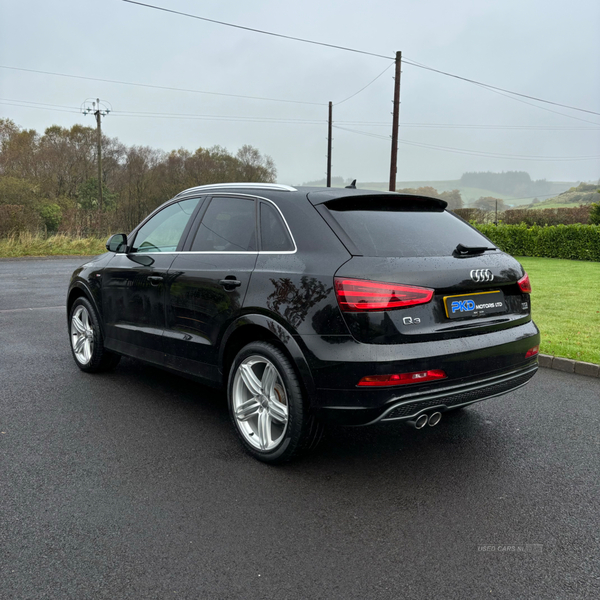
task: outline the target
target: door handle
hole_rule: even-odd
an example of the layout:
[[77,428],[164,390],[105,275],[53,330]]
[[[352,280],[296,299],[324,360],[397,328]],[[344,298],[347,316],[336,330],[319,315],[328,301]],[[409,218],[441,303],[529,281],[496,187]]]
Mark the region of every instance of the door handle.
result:
[[163,280],[163,277],[159,276],[148,276],[147,278],[151,283],[151,285],[156,286],[160,284]]
[[220,285],[227,289],[228,288],[235,288],[241,286],[241,281],[231,278],[232,279],[227,278],[219,281]]

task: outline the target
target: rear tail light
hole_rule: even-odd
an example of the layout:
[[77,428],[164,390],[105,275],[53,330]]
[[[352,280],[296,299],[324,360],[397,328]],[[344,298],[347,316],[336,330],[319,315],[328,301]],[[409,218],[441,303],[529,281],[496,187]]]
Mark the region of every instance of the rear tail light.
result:
[[400,308],[427,303],[432,299],[434,290],[426,288],[400,284],[353,279],[335,277],[335,290],[340,309],[345,312],[380,311]]
[[531,293],[532,291],[531,285],[528,274],[526,272],[525,275],[517,282],[520,288],[523,293]]
[[407,373],[383,375],[375,375],[363,377],[358,384],[360,386],[369,386],[373,387],[388,386],[392,386],[432,381],[446,378],[447,376],[443,370],[437,369],[424,371]]
[[533,347],[526,352],[525,358],[529,358],[538,354],[539,352],[539,345],[537,345]]

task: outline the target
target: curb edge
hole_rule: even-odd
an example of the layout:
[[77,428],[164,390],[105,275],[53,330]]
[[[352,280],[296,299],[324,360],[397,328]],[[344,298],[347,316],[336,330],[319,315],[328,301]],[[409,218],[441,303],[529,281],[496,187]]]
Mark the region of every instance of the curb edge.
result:
[[569,373],[573,373],[590,377],[600,378],[600,365],[598,364],[586,362],[543,354],[539,354],[539,366],[543,368],[548,368]]

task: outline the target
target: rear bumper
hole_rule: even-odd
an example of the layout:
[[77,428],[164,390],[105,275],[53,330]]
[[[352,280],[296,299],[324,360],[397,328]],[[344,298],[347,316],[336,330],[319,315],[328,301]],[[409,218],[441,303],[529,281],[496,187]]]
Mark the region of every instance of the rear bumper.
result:
[[[308,352],[309,362],[317,390],[312,404],[325,419],[348,425],[365,425],[383,421],[406,420],[433,409],[443,411],[508,393],[526,384],[538,369],[537,356],[525,359],[526,352],[540,341],[539,331],[532,321],[521,326],[488,334],[438,342],[384,346],[328,340],[327,347],[323,347],[323,338],[306,340],[316,352]],[[378,388],[358,387],[358,381],[363,377],[369,375],[420,371],[430,369],[443,369],[448,375],[447,379],[421,384]]]
[[385,422],[407,420],[414,418],[422,413],[436,410],[442,412],[452,408],[456,408],[505,394],[513,391],[525,385],[537,373],[538,367],[537,363],[526,368],[484,379],[473,383],[453,386],[427,393],[414,394],[410,397],[404,397],[398,402],[393,404],[377,417],[364,425],[373,424],[380,421]]
[[338,408],[332,407],[323,409],[322,415],[326,420],[349,426],[357,426],[370,425],[380,422],[405,421],[414,419],[423,413],[428,413],[436,411],[442,412],[506,394],[524,386],[534,376],[538,369],[537,361],[524,368],[462,384],[450,385],[433,390],[407,394],[400,396],[382,408],[357,410]]

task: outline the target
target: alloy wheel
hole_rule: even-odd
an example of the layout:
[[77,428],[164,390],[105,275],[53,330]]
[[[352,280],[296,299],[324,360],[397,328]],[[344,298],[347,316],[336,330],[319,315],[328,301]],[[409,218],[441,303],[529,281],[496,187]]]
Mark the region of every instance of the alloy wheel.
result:
[[260,451],[271,451],[279,445],[285,436],[289,420],[289,405],[287,393],[281,375],[275,365],[264,356],[253,355],[244,359],[239,365],[234,377],[232,393],[232,411],[237,427],[246,441],[254,448]]
[[71,341],[74,354],[78,362],[84,365],[88,364],[92,357],[94,338],[94,333],[91,322],[90,316],[85,306],[79,305],[73,313],[71,320]]

